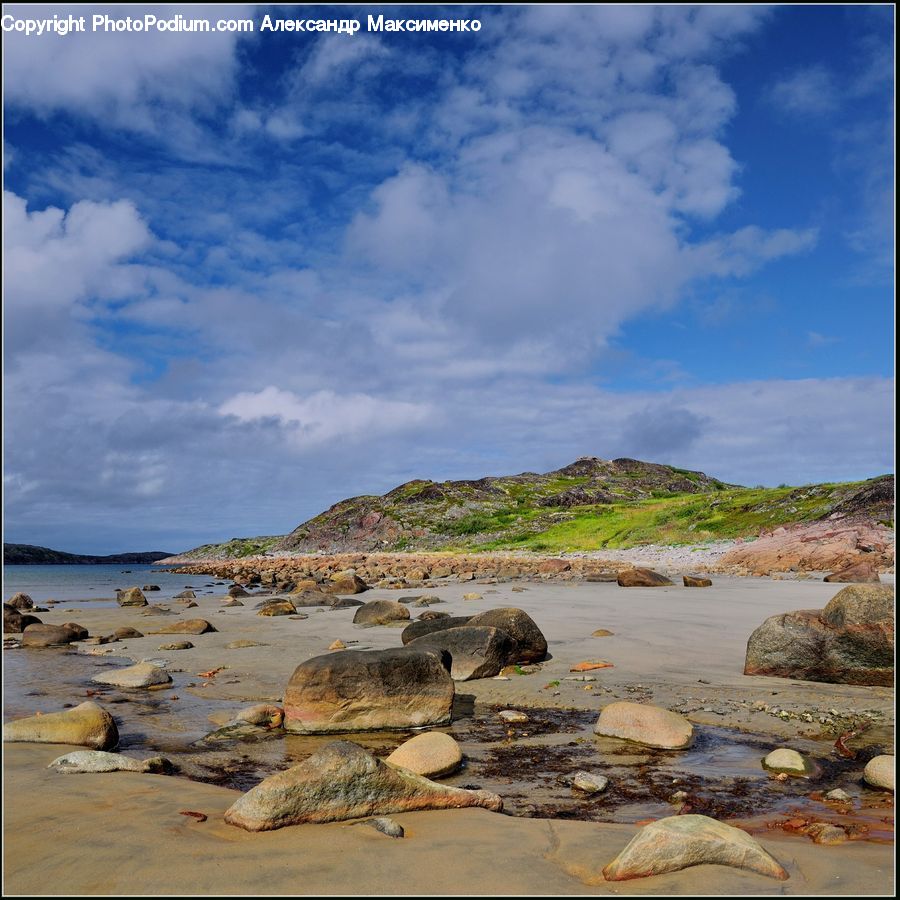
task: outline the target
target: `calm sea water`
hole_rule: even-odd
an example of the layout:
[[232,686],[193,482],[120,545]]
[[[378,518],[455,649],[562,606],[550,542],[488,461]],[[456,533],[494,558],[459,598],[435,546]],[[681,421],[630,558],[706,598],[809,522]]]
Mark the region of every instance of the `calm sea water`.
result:
[[[16,592],[21,591],[31,596],[36,603],[52,599],[63,601],[114,601],[116,588],[142,587],[146,584],[157,584],[162,589],[147,596],[153,602],[171,598],[191,584],[199,593],[209,590],[205,585],[215,580],[207,576],[191,576],[165,572],[152,565],[118,565],[15,565],[3,567],[3,596],[6,601]],[[220,594],[224,588],[218,587]]]

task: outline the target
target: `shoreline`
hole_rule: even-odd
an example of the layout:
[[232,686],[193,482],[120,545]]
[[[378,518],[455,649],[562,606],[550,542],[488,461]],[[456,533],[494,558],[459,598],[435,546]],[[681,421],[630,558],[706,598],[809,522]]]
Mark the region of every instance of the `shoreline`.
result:
[[[771,827],[794,807],[827,821],[836,814],[810,794],[842,786],[854,796],[853,822],[872,825],[892,809],[866,811],[873,794],[860,783],[861,763],[834,761],[833,741],[853,723],[866,720],[870,728],[849,744],[861,752],[893,748],[893,689],[742,675],[743,653],[748,635],[766,616],[791,609],[821,607],[842,587],[822,582],[720,577],[711,588],[620,588],[614,583],[557,580],[500,582],[479,587],[480,599],[464,600],[473,582],[449,583],[430,590],[444,601],[438,609],[460,616],[507,605],[526,609],[548,638],[549,657],[528,674],[458,683],[454,723],[445,730],[462,744],[468,766],[444,783],[480,785],[503,795],[508,813],[467,810],[396,814],[408,835],[400,842],[349,823],[295,826],[257,835],[226,825],[220,816],[236,797],[234,788],[202,782],[220,773],[243,790],[263,776],[293,764],[334,738],[283,736],[197,748],[194,741],[218,727],[220,717],[256,702],[278,702],[294,667],[340,639],[355,649],[398,647],[399,628],[354,626],[352,610],[305,611],[307,618],[258,617],[253,603],[271,592],[254,590],[241,607],[223,607],[224,593],[198,594],[194,610],[166,601],[176,615],[210,620],[217,631],[190,638],[194,648],[171,652],[158,649],[173,637],[148,633],[176,619],[143,615],[143,609],[62,602],[41,617],[52,625],[75,620],[97,635],[130,625],[146,636],[77,650],[6,650],[6,717],[49,711],[83,699],[93,673],[148,658],[164,658],[175,682],[159,692],[102,689],[94,699],[116,716],[124,753],[141,756],[163,753],[182,767],[182,775],[62,775],[45,768],[66,746],[5,744],[6,891],[13,892],[152,893],[546,893],[555,894],[656,893],[890,893],[893,847],[876,835],[827,847]],[[675,778],[696,793],[697,811],[713,813],[724,802],[722,819],[745,827],[789,870],[790,880],[781,883],[740,870],[703,866],[664,876],[608,885],[598,873],[638,831],[640,820],[676,814],[668,799]],[[601,707],[620,699],[644,701],[682,712],[698,732],[696,747],[686,753],[655,753],[595,737],[591,730]],[[776,746],[791,746],[823,763],[819,781],[781,785],[766,776],[758,760]],[[583,768],[608,774],[612,786],[596,803],[575,798],[556,783],[556,774]],[[409,736],[404,732],[343,735],[384,756]],[[510,737],[496,723],[496,709],[526,710],[532,723]],[[599,656],[613,663],[585,680],[569,680],[573,664]],[[397,599],[390,591],[372,590],[361,599]],[[35,833],[53,834],[53,851],[32,838]],[[202,824],[180,814],[195,809],[210,817]],[[257,642],[240,650],[228,648],[235,638]],[[591,636],[600,626],[612,632],[607,638]],[[219,677],[198,676],[224,665]],[[751,788],[742,799],[739,782]],[[757,806],[763,818],[747,816]]]

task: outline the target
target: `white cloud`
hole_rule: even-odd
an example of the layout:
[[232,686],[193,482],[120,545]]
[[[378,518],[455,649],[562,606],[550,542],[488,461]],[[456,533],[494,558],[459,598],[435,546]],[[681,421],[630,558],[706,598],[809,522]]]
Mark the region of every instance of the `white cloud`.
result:
[[330,390],[322,390],[303,397],[271,385],[257,392],[242,392],[226,400],[219,408],[220,414],[234,417],[244,423],[273,419],[286,426],[296,444],[303,447],[341,439],[365,439],[373,435],[392,434],[420,424],[429,417],[430,409],[424,404],[388,400],[361,393],[340,395]]
[[16,339],[6,344],[8,364],[25,350],[51,340],[67,342],[80,339],[78,321],[87,314],[87,303],[99,297],[113,298],[129,294],[141,279],[140,274],[123,263],[151,245],[153,236],[133,205],[127,201],[104,203],[81,201],[66,211],[53,207],[29,212],[24,200],[11,192],[4,191],[4,284],[6,303],[6,324]]
[[[230,97],[234,86],[236,33],[213,31],[202,35],[154,30],[110,33],[94,32],[89,25],[84,33],[72,32],[61,38],[52,32],[26,37],[17,31],[4,35],[4,102],[12,110],[25,108],[44,116],[59,112],[86,115],[105,127],[122,128],[155,136],[187,154],[204,156],[215,155],[196,116],[208,115]],[[30,6],[6,5],[4,11],[19,18],[106,14],[113,18],[140,17],[149,12],[166,19],[178,13],[187,18],[205,18],[214,23],[218,18],[253,18],[253,5],[218,6],[214,5],[169,7],[139,6]]]
[[824,66],[816,65],[796,70],[778,81],[769,90],[769,100],[784,112],[795,115],[824,116],[835,110],[840,102],[839,90],[830,73]]

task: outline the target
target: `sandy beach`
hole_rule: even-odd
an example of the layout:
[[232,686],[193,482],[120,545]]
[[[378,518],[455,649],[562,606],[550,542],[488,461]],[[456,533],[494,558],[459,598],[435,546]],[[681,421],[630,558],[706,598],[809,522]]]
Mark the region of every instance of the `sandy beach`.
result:
[[[492,790],[504,797],[505,813],[462,810],[398,814],[408,837],[399,841],[348,823],[294,826],[265,834],[250,834],[223,823],[222,812],[260,778],[300,761],[332,738],[276,734],[243,741],[200,741],[245,705],[279,701],[294,667],[339,639],[354,649],[399,647],[400,628],[353,626],[353,610],[303,610],[307,618],[257,617],[252,596],[239,608],[222,608],[223,594],[200,594],[194,610],[163,602],[183,618],[205,617],[218,631],[189,637],[193,650],[160,651],[177,636],[148,634],[175,619],[115,605],[63,603],[41,617],[52,624],[75,621],[99,635],[129,625],[147,636],[73,651],[17,649],[5,653],[6,719],[53,710],[84,700],[93,674],[144,659],[165,660],[175,683],[161,691],[102,689],[94,698],[117,717],[123,752],[143,757],[162,752],[181,768],[181,777],[130,774],[62,775],[45,768],[66,746],[5,744],[6,893],[516,893],[891,893],[893,798],[861,784],[861,763],[834,754],[834,740],[854,722],[868,725],[849,745],[864,755],[893,751],[893,692],[890,688],[824,684],[742,675],[748,634],[770,614],[824,606],[839,586],[814,582],[722,577],[710,588],[621,588],[613,583],[553,583],[451,584],[426,591],[444,601],[439,610],[465,616],[501,605],[527,610],[548,638],[549,658],[527,674],[458,683],[451,734],[461,743],[467,765],[444,783]],[[680,787],[691,793],[692,810],[743,825],[789,871],[786,883],[720,865],[628,882],[605,883],[600,873],[645,822],[679,812],[667,796]],[[591,734],[600,708],[619,699],[646,701],[684,713],[698,731],[694,747],[681,753],[652,751]],[[817,762],[816,775],[780,784],[761,770],[760,758],[777,746],[791,746]],[[859,826],[852,841],[823,847],[778,825],[797,816]],[[577,769],[603,772],[612,786],[599,800],[577,799],[558,777]],[[349,738],[384,756],[411,733],[377,732]],[[853,811],[837,811],[821,801],[821,794],[838,786],[853,796]],[[504,707],[525,711],[531,721],[515,729],[500,725],[495,713]],[[569,673],[579,661],[601,659],[613,665],[585,675]],[[394,599],[408,592],[370,590],[358,599]],[[183,809],[204,812],[205,823],[179,814]],[[258,641],[258,646],[228,649],[234,640]],[[613,635],[591,637],[601,627]],[[474,590],[482,599],[461,599]]]

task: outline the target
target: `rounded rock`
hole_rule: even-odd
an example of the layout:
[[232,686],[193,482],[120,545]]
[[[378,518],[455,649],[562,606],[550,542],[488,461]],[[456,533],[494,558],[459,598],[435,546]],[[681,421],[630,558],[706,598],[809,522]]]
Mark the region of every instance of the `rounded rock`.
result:
[[789,748],[778,748],[769,753],[763,761],[763,767],[770,771],[792,775],[806,775],[810,769],[803,756],[798,752]]
[[610,704],[603,709],[593,731],[601,736],[618,738],[652,747],[663,749],[686,749],[693,741],[693,727],[687,719],[677,713],[655,706],[627,701],[618,701]]
[[874,757],[868,762],[864,770],[863,777],[866,783],[873,787],[879,788],[893,792],[895,788],[894,756],[885,754]]
[[446,776],[456,771],[462,763],[462,753],[459,744],[450,736],[442,732],[429,732],[417,735],[401,745],[386,758],[386,762],[396,765],[428,778]]

